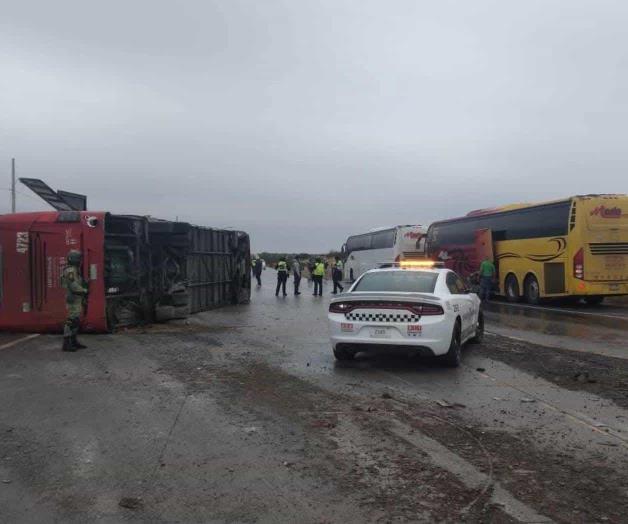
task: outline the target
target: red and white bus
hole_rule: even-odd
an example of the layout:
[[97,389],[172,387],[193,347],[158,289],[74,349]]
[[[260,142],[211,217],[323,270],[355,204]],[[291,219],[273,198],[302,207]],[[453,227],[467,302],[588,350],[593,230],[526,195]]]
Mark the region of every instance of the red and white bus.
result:
[[180,222],[163,221],[141,216],[117,215],[104,212],[54,211],[0,215],[0,330],[44,332],[60,332],[66,315],[65,293],[60,280],[68,252],[75,248],[83,253],[82,273],[89,286],[87,305],[81,324],[82,330],[96,332],[108,331],[117,326],[183,317],[189,314],[225,304],[248,302],[250,294],[250,267],[249,236],[242,232],[203,228]]

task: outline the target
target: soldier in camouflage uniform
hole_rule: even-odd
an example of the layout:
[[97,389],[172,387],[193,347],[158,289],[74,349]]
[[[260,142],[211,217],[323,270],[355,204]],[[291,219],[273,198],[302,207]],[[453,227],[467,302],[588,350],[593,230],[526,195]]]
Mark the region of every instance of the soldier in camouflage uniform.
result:
[[85,282],[80,273],[80,269],[82,258],[81,252],[72,249],[67,256],[67,264],[63,272],[62,282],[63,286],[66,290],[66,300],[67,318],[64,325],[63,351],[75,351],[86,347],[78,342],[77,338],[80,322],[80,316],[83,311],[87,298],[88,290]]

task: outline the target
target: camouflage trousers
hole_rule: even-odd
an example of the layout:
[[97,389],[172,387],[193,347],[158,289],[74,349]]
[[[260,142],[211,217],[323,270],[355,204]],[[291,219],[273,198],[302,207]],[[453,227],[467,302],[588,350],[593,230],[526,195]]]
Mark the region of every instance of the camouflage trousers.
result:
[[82,307],[74,304],[67,304],[67,317],[64,326],[63,337],[70,337],[75,336],[78,334],[80,323],[80,318]]

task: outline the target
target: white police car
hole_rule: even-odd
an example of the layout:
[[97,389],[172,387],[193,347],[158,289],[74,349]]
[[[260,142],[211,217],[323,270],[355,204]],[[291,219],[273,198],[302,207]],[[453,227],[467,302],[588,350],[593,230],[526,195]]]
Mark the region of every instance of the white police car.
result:
[[408,349],[423,356],[438,356],[446,366],[457,367],[460,363],[462,345],[466,342],[480,343],[484,332],[484,321],[479,298],[468,291],[462,279],[454,271],[433,267],[429,262],[415,262],[397,267],[371,270],[363,274],[346,293],[332,299],[328,316],[332,344],[335,357],[340,360],[351,360],[358,351],[371,348],[387,350]]

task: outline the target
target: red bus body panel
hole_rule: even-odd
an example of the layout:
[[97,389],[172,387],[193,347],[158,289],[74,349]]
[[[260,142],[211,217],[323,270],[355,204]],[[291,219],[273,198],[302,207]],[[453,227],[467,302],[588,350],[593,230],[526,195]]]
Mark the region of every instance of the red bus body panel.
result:
[[83,252],[82,275],[89,284],[89,295],[85,314],[81,318],[81,330],[102,332],[107,330],[103,269],[104,265],[104,234],[105,212],[76,212],[72,221],[60,221],[61,213],[53,212],[22,213],[0,216],[0,266],[2,273],[0,277],[0,330],[17,331],[58,332],[62,330],[66,315],[65,292],[61,283],[61,276],[66,263],[67,254],[72,248]]

